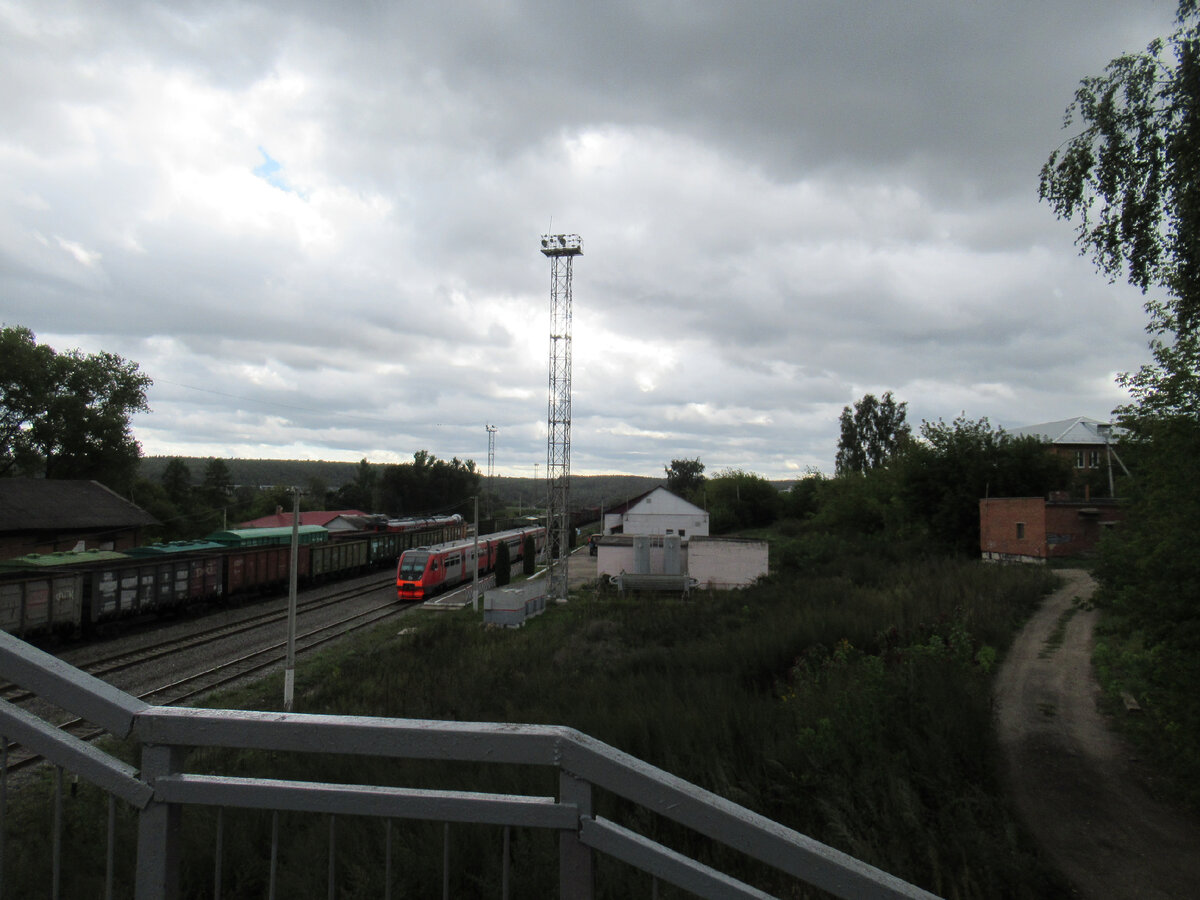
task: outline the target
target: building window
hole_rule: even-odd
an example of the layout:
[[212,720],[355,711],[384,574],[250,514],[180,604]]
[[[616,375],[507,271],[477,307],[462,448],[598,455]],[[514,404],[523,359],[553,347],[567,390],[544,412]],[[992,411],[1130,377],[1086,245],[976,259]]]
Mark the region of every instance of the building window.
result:
[[1080,469],[1084,468],[1084,452],[1080,450],[1075,452],[1075,467]]
[[1100,464],[1100,451],[1096,450],[1092,450],[1089,454],[1089,465],[1093,468],[1099,468]]
[[679,536],[682,537],[686,536],[686,530],[681,528],[679,531]]
[[1024,539],[1025,535],[1025,523],[1019,521],[1016,525],[1016,535],[1017,539]]

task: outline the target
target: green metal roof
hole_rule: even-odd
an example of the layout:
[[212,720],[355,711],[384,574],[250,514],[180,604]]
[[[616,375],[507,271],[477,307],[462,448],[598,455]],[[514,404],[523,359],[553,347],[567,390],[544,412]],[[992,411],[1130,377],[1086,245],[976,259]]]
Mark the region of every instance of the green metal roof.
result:
[[129,556],[136,557],[162,556],[182,553],[221,550],[227,545],[213,541],[197,540],[199,541],[178,541],[159,543],[133,548],[127,551]]
[[44,569],[83,564],[100,561],[124,560],[130,558],[123,552],[94,550],[62,551],[46,554],[30,554],[10,559],[0,560],[0,569],[11,570]]
[[[293,530],[291,526],[284,527],[236,529],[215,532],[207,536],[204,540],[230,545],[289,543]],[[299,525],[298,532],[301,543],[308,543],[328,540],[328,530],[322,526],[312,525]]]

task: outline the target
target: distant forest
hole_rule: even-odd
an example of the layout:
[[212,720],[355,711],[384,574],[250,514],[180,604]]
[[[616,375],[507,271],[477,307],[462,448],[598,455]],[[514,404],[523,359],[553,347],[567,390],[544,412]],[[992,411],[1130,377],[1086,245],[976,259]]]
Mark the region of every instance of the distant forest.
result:
[[[360,463],[296,460],[241,459],[223,459],[233,485],[260,488],[283,486],[307,486],[318,483],[331,492],[355,481]],[[583,476],[573,475],[571,479],[571,501],[574,508],[585,508],[616,505],[666,482],[665,478],[619,475]],[[544,501],[545,479],[496,476],[490,489],[501,504],[514,507],[542,505]],[[141,458],[139,476],[154,482],[160,482],[169,461],[176,457],[155,456]],[[194,485],[200,485],[210,458],[179,457],[190,471]],[[481,478],[481,488],[488,492],[487,477]],[[376,464],[381,471],[386,464]]]

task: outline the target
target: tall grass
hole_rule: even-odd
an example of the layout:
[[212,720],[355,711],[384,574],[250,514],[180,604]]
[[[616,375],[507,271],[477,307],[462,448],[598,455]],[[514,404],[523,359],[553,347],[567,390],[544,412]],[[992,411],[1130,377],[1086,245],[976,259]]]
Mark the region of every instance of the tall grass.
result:
[[[997,748],[991,729],[990,672],[1014,631],[1048,587],[1046,572],[939,561],[889,566],[864,578],[852,570],[807,579],[787,574],[745,592],[694,595],[690,601],[578,599],[515,631],[482,629],[468,613],[432,616],[411,633],[389,626],[299,668],[296,708],[308,712],[566,724],[947,897],[1037,897],[1061,889],[1024,841],[997,782]],[[552,773],[534,769],[204,751],[190,761],[194,771],[541,794],[557,792]],[[693,852],[785,897],[809,893],[612,796],[597,797],[598,811],[682,850]],[[319,817],[284,816],[280,897],[324,896],[329,822]],[[228,813],[225,822],[225,897],[261,896],[266,876],[269,815]],[[346,819],[338,823],[339,897],[382,896],[383,824]],[[441,893],[442,827],[435,823],[396,823],[392,850],[404,896],[435,896]],[[500,879],[500,833],[496,828],[451,828],[452,895],[494,893]],[[557,846],[553,835],[518,830],[513,835],[513,896],[549,896],[557,891]],[[188,812],[188,897],[211,894],[214,815]],[[649,895],[647,877],[605,861],[599,865],[601,897]],[[270,682],[235,699],[241,707],[276,709],[280,685]],[[101,802],[87,793],[73,805],[72,828],[87,829]],[[36,855],[45,847],[10,831],[10,840]],[[95,884],[91,863],[79,866],[71,877]]]

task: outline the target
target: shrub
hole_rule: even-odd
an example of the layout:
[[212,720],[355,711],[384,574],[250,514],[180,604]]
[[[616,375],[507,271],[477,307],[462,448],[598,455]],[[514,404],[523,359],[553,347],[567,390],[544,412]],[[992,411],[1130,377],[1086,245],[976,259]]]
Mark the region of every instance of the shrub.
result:
[[511,580],[511,555],[508,546],[506,542],[501,542],[497,551],[497,557],[495,569],[495,574],[496,584],[498,587],[508,585]]

